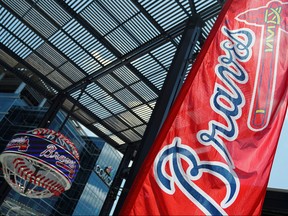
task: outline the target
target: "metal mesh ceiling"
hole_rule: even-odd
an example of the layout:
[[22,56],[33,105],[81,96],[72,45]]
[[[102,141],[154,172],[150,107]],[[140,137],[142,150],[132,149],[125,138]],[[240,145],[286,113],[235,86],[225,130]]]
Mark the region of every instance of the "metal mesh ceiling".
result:
[[95,0],[27,0],[23,1],[11,0],[1,0],[0,5],[0,63],[14,72],[22,79],[49,99],[53,99],[59,92],[66,96],[62,106],[67,112],[73,108],[71,115],[114,147],[141,141],[162,88],[185,27],[187,19],[196,14],[200,15],[204,23],[201,40],[197,42],[194,52],[198,52],[201,48],[201,44],[207,37],[222,6],[222,1],[212,0],[172,0],[168,1],[134,0],[117,1]]

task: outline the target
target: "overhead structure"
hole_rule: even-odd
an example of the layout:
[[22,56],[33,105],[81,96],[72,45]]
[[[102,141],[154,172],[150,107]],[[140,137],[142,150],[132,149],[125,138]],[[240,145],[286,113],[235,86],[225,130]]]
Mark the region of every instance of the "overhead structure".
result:
[[[20,1],[2,0],[0,4],[0,65],[13,73],[45,96],[51,104],[56,103],[73,117],[104,140],[119,150],[124,152],[127,146],[137,145],[141,142],[151,116],[159,97],[166,97],[161,93],[173,59],[188,21],[192,19],[193,28],[199,28],[200,35],[193,44],[190,57],[182,60],[187,62],[186,75],[209,33],[223,5],[223,1],[215,0],[207,1],[203,0],[143,1],[111,1],[45,0],[30,0]],[[201,25],[193,20],[202,20]]]

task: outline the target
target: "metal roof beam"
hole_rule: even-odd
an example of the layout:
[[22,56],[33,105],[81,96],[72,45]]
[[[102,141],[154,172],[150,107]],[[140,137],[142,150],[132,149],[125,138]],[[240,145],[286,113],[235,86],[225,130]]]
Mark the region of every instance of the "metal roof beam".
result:
[[148,13],[146,9],[136,0],[132,0],[132,2],[145,17],[152,23],[157,30],[161,33],[162,37],[164,37],[170,40],[174,46],[175,44],[176,48],[178,45],[173,39],[169,33],[170,32],[165,32],[165,31],[159,24],[151,15],[152,14]]
[[203,12],[199,13],[203,20],[204,21],[208,20],[212,18],[217,17],[222,8],[223,5],[220,3],[215,3],[213,4],[212,4],[207,8]]
[[30,9],[32,8],[36,9],[38,13],[39,13],[47,20],[58,29],[61,29],[61,26],[52,18],[45,13],[43,11],[37,4],[38,3],[31,0],[24,0],[32,7],[28,10],[32,10]]
[[[60,50],[56,47],[45,37],[36,29],[20,16],[8,6],[2,2],[0,0],[0,5],[2,6],[10,13],[14,16],[20,21],[28,27],[34,32],[46,43],[50,46],[52,47],[66,59],[67,59],[67,62],[69,62],[76,68],[81,72],[84,74],[88,74],[87,73],[72,61],[68,61],[69,58]],[[44,80],[48,80],[51,81],[46,77],[45,76]],[[61,91],[63,90],[58,90]]]
[[[60,87],[59,87],[51,81],[45,76],[32,67],[32,66],[23,59],[17,55],[4,45],[1,42],[0,47],[0,49],[7,53],[20,63],[31,71],[39,77],[44,81],[46,82],[52,87],[59,92],[61,91]],[[15,75],[17,75],[16,73]],[[15,70],[14,71],[15,73]]]
[[192,14],[196,14],[197,13],[195,4],[194,0],[189,0],[189,4]]
[[55,95],[53,94],[49,94],[49,92],[38,86],[35,86],[35,82],[31,81],[33,80],[24,75],[23,74],[22,72],[17,70],[17,68],[13,68],[10,66],[5,62],[0,59],[0,64],[1,66],[9,71],[18,78],[27,84],[32,87],[40,93],[45,97],[48,99],[52,99]]
[[[45,77],[52,73],[55,70],[59,68],[57,68],[45,58],[40,54],[36,51],[38,56],[40,56],[43,61],[52,68],[53,68],[53,71],[52,71],[47,74],[46,75]],[[18,38],[19,42],[20,41],[28,47],[30,48],[30,46],[25,42],[21,39],[16,36],[13,32],[9,31],[9,29],[8,29],[4,26],[3,25],[3,29],[8,32],[15,37]],[[70,77],[63,73],[59,70],[56,72],[58,72],[65,78],[70,82],[73,83],[73,81]],[[59,67],[62,66],[61,64]],[[65,64],[64,62],[63,64]]]
[[[72,116],[72,118],[84,125],[84,126],[92,132],[94,133],[110,145],[117,149],[118,148],[121,146],[122,145],[120,145],[110,138],[105,134],[101,131],[99,130],[95,127],[91,125],[83,123],[83,122],[77,115],[72,112],[70,115]],[[61,108],[66,112],[68,112],[70,111],[65,108]],[[98,122],[101,123],[102,125],[102,122]]]
[[[26,0],[32,7],[38,11],[36,12],[38,12],[50,22],[59,30],[61,29],[65,34],[68,38],[69,38],[76,44],[83,49],[84,52],[88,55],[94,59],[103,67],[103,64],[98,60],[89,52],[77,41],[72,37],[68,34],[66,30],[63,30],[63,29],[54,19],[47,15],[48,14],[34,2],[31,0]],[[62,72],[61,74],[63,75]]]
[[[66,94],[61,94],[61,93],[58,87],[58,90],[56,85],[55,87],[51,80],[49,84],[49,85],[56,89],[59,93],[63,99],[69,99],[74,104],[79,107],[87,113],[95,118],[97,122],[98,122],[104,126],[121,139],[126,143],[131,143],[128,139],[113,128],[108,125],[90,111],[71,96]],[[82,120],[78,118],[77,118],[75,114],[71,113],[71,117],[72,116],[89,129],[114,147],[119,146],[116,142],[108,137],[99,130],[94,127],[88,125]],[[0,59],[0,64],[2,65],[22,80],[31,86],[35,87],[35,83],[32,82],[29,78],[22,74],[14,68],[13,68],[6,63],[1,60]],[[24,66],[35,74],[38,75],[38,73],[35,69],[22,59],[15,54],[10,52],[10,50],[6,47],[4,45],[0,44],[0,48],[7,53],[8,53],[16,60]],[[53,98],[50,96],[48,99],[53,103]],[[39,73],[39,77],[42,78],[43,74]],[[37,88],[42,94],[43,90],[42,90]],[[44,80],[48,82],[50,80],[46,79],[42,79]],[[65,111],[69,111],[62,107]]]
[[[68,13],[78,22],[90,33],[98,39],[107,49],[119,59],[123,59],[123,55],[108,41],[94,28],[81,16],[68,6],[68,4],[61,0],[55,0],[58,4],[60,6]],[[87,82],[93,82],[93,80],[94,79],[96,79],[105,74],[111,72],[110,70],[108,71],[102,68],[80,81],[74,85],[70,87],[68,87],[65,91],[69,93],[76,91],[80,88],[82,88],[82,85]],[[158,89],[144,76],[140,73],[139,72],[135,74],[151,89],[156,93],[158,92]],[[128,65],[129,69],[134,70],[132,71],[137,71],[132,65]],[[127,65],[131,62],[126,62]],[[106,73],[100,72],[104,70],[105,72]],[[72,87],[77,85],[77,88]],[[92,76],[94,78],[93,79],[91,79]]]
[[95,36],[97,40],[98,40],[110,51],[117,57],[121,57],[121,53],[110,43],[96,30],[81,16],[72,9],[68,4],[61,0],[55,0],[56,3],[64,10],[70,15],[77,21],[89,32],[94,36]]
[[[30,0],[27,0],[31,6],[35,9],[48,20],[52,23],[59,29],[61,29],[61,26],[59,25],[49,16],[35,3]],[[66,33],[68,37],[72,40],[79,46],[89,55],[94,58],[91,53],[87,52],[82,46],[69,35]],[[110,96],[112,97],[128,110],[129,109],[126,104],[125,104],[116,97],[113,95]],[[128,128],[132,130],[137,134],[140,136],[141,136],[139,133],[132,128],[127,125]],[[82,93],[84,88],[85,87],[87,86],[87,83],[85,83],[82,89]],[[73,83],[69,77],[65,77],[72,83]],[[105,86],[102,86],[102,89],[106,89]],[[145,123],[141,118],[140,120],[144,123]],[[103,68],[103,65],[98,61],[98,63],[102,65]],[[54,67],[52,66],[54,65],[50,64],[51,67]],[[142,98],[138,96],[139,100],[140,99]],[[120,55],[120,53],[117,53],[117,55]],[[49,64],[49,62],[45,62],[48,64]],[[100,85],[99,82],[98,85]],[[121,121],[121,119],[118,120]],[[122,123],[125,124],[125,122]],[[104,7],[103,5],[102,7]],[[99,36],[98,34],[97,36]],[[133,67],[132,68],[133,70]]]
[[[56,89],[59,93],[65,93],[62,95],[68,95],[63,91],[55,84],[45,76],[40,73],[29,64],[23,59],[21,59],[18,55],[17,57],[18,61],[22,63],[28,68],[35,74],[39,76],[43,80],[48,83],[48,87],[49,85]],[[7,10],[27,26],[35,32],[37,33],[40,38],[41,38],[48,44],[52,47],[54,47],[57,51],[68,59],[65,54],[64,54],[49,42],[49,40],[42,36],[37,30],[21,17],[10,8],[8,6],[4,5],[3,5]],[[129,140],[119,132],[114,130],[108,126],[106,126],[111,131],[115,134],[126,143],[130,143],[131,141]],[[87,84],[87,82],[83,82],[81,86],[81,88],[85,87]],[[103,124],[105,126],[105,123],[98,118],[98,122]],[[87,113],[91,114],[91,112],[86,109],[82,109]],[[16,55],[17,54],[13,53],[14,58],[16,59]],[[83,123],[86,126],[85,122],[81,121],[79,122]],[[153,85],[153,88],[157,89],[158,92],[158,89]],[[132,128],[128,126],[127,126],[130,130]],[[76,103],[78,104],[79,107],[80,105],[80,103]],[[137,70],[138,74],[141,74],[138,72]],[[134,70],[136,70],[135,67]],[[80,69],[79,69],[80,71],[82,70]]]
[[140,45],[140,43],[138,39],[132,34],[131,33],[127,28],[123,25],[127,20],[126,21],[121,23],[119,20],[119,19],[116,18],[107,8],[108,7],[105,7],[101,1],[97,1],[97,3],[106,13],[110,15],[117,24],[117,28],[116,26],[115,28],[110,31],[112,31],[119,27],[120,25],[121,27],[134,41],[135,42],[139,45]]
[[[124,55],[120,58],[109,64],[105,67],[100,69],[96,72],[84,78],[76,83],[72,86],[65,89],[66,93],[71,93],[76,91],[82,88],[82,87],[86,82],[90,83],[94,81],[101,75],[103,75],[111,72],[125,65],[126,65],[140,57],[146,54],[160,46],[170,41],[167,37],[166,35],[168,34],[173,38],[174,38],[182,34],[184,30],[187,21],[185,21],[175,26],[162,35],[162,34],[154,38],[130,52]],[[153,85],[153,89],[152,89],[155,93],[159,94],[159,90]]]
[[[89,114],[92,118],[93,117],[96,121],[97,122],[101,124],[105,127],[115,135],[119,137],[121,139],[126,143],[130,143],[131,141],[124,136],[118,131],[117,131],[112,127],[107,124],[101,119],[98,117],[84,106],[81,104],[75,99],[71,96],[69,95],[65,96],[74,104],[82,110]],[[107,135],[105,135],[101,132],[102,133],[97,133],[101,130],[98,131],[98,129],[96,134],[104,140],[106,139]],[[95,128],[96,129],[96,127],[89,127],[89,125],[82,121],[78,121],[81,123],[89,129],[91,128]],[[76,109],[71,114],[72,116],[74,112],[78,110]],[[93,132],[97,130],[92,130],[91,130]],[[114,144],[117,142],[113,141]],[[118,143],[117,145],[119,145]]]

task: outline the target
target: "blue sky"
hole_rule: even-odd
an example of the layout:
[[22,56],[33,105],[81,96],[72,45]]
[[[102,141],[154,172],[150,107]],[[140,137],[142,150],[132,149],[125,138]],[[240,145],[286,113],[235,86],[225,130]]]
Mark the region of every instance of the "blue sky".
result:
[[269,182],[268,187],[275,188],[287,189],[288,191],[288,168],[287,170],[288,162],[288,112],[287,110],[286,117],[282,130],[275,157],[271,173]]

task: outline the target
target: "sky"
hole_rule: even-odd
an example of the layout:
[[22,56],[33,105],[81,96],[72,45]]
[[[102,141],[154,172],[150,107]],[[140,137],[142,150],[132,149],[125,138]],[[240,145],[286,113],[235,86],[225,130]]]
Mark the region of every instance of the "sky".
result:
[[272,188],[276,188],[287,189],[288,191],[288,168],[287,170],[288,162],[288,111],[287,111],[285,120],[281,133],[277,149],[269,180],[268,187]]

